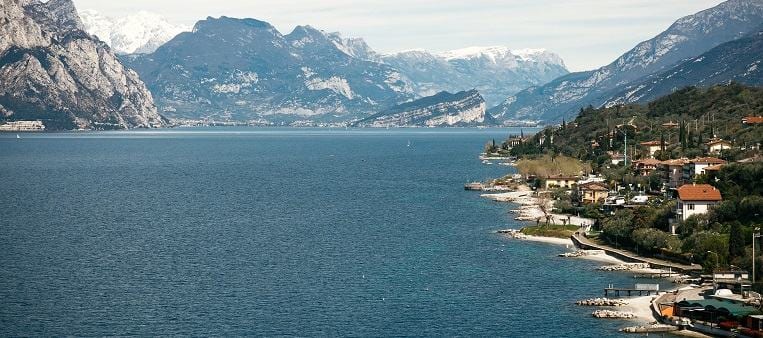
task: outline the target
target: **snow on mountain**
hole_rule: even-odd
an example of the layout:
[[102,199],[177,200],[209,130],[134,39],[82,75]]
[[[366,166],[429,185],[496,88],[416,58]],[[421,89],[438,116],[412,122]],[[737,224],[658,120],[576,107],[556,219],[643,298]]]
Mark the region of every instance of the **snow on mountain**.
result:
[[398,68],[414,82],[416,92],[421,96],[428,96],[443,91],[457,92],[474,88],[479,90],[489,105],[497,104],[507,97],[529,87],[541,85],[568,73],[563,61],[557,54],[543,49],[527,49],[513,50],[504,46],[491,46],[489,47],[470,47],[438,53],[433,53],[423,50],[410,50],[381,56],[384,62]]
[[103,15],[93,9],[79,11],[80,17],[88,33],[95,35],[110,46],[117,54],[151,53],[181,32],[189,31],[191,27],[170,24],[164,17],[154,13],[143,11],[122,17],[111,17]]
[[665,31],[651,39],[640,43],[610,64],[592,71],[572,73],[554,80],[542,86],[528,88],[510,97],[503,103],[489,110],[496,118],[556,121],[574,117],[581,108],[590,105],[597,107],[602,105],[630,85],[638,82],[643,78],[651,75],[660,74],[686,59],[698,56],[721,44],[738,39],[750,33],[763,23],[763,0],[728,0],[712,8],[679,19]]

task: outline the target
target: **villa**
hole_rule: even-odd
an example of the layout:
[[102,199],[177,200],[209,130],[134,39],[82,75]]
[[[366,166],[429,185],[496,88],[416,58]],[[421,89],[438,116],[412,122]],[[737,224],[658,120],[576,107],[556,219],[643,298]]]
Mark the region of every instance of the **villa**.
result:
[[688,159],[684,158],[682,159],[674,159],[663,161],[660,166],[660,167],[664,174],[664,178],[668,184],[668,187],[674,189],[683,184],[683,170],[684,166],[688,163]]
[[647,149],[647,156],[654,158],[656,152],[661,150],[662,146],[662,142],[658,141],[651,141],[647,142],[643,142],[639,144]]
[[707,213],[711,208],[722,201],[722,197],[720,191],[711,185],[705,184],[686,184],[677,189],[678,193],[678,200],[676,213],[681,221],[684,221],[692,215],[699,215]]
[[732,148],[732,144],[730,142],[720,139],[713,139],[706,143],[709,149],[709,153],[714,154],[718,154],[723,150],[730,149]]
[[702,157],[689,160],[684,166],[683,171],[683,176],[684,181],[688,182],[692,180],[694,176],[704,174],[704,169],[709,166],[717,165],[722,164],[726,164],[726,161],[718,158],[712,157]]
[[571,187],[579,182],[579,178],[574,176],[550,175],[545,180],[545,189],[556,188],[568,188],[566,189],[573,188]]
[[652,158],[640,160],[634,162],[637,173],[641,176],[648,176],[655,171],[662,162],[656,159]]
[[589,182],[591,183],[582,184],[578,186],[582,197],[582,202],[585,204],[589,204],[603,202],[606,198],[608,194],[609,189],[602,183],[596,182]]

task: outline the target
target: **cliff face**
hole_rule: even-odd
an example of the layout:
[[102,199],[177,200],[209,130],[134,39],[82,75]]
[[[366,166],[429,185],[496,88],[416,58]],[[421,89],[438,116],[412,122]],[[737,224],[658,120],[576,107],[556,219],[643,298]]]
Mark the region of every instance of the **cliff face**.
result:
[[121,129],[139,127],[161,127],[167,122],[158,114],[151,95],[136,73],[124,67],[108,47],[102,42],[84,32],[80,19],[71,0],[53,0],[43,3],[37,0],[0,0],[2,4],[0,11],[0,120],[21,120],[38,119],[43,121],[49,129]]
[[486,115],[486,102],[476,89],[452,94],[445,91],[432,96],[402,104],[357,122],[357,126],[378,127],[403,126],[424,126],[428,127],[449,126],[478,126],[495,124],[491,116]]

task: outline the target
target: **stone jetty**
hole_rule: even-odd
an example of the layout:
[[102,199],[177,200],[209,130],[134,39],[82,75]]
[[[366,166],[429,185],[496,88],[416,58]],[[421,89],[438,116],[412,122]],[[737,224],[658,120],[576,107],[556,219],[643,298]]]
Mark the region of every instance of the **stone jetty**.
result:
[[593,299],[588,299],[577,301],[576,304],[582,306],[622,306],[630,304],[625,300],[621,299],[599,298],[591,298]]
[[636,318],[635,314],[628,312],[617,311],[607,310],[597,310],[592,313],[592,316],[596,318],[619,319],[629,319]]

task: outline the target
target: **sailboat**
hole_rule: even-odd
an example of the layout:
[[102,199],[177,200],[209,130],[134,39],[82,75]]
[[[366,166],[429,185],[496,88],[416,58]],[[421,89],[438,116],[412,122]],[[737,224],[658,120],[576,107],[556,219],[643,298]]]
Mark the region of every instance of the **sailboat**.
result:
[[17,134],[16,137],[16,139],[20,139],[21,138],[19,134]]
[[410,147],[411,145],[411,141],[409,140],[408,139],[407,147]]

